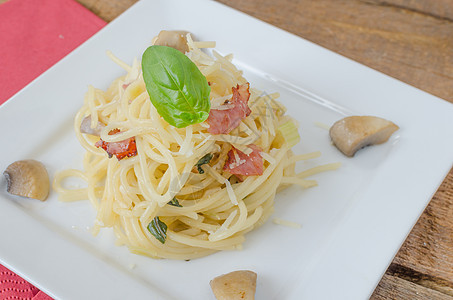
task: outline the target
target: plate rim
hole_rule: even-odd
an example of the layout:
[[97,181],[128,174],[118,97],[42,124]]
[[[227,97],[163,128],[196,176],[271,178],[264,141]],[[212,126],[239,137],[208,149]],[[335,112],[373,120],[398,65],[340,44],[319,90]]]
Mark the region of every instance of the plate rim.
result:
[[[247,15],[215,2],[209,2],[209,8],[215,11],[226,10],[230,13],[238,16],[238,18],[245,19],[256,28],[261,28],[270,31],[274,34],[279,34],[283,35],[283,39],[297,39],[298,42],[303,43],[309,47],[321,52],[333,60],[339,60],[354,69],[363,70],[369,76],[373,75],[392,86],[396,86],[403,90],[411,95],[416,95],[418,100],[415,103],[419,110],[429,107],[437,112],[441,110],[445,110],[442,115],[453,111],[451,104],[443,100],[362,65],[344,57],[282,30],[274,26],[265,23]],[[23,93],[33,89],[43,81],[51,74],[60,72],[59,70],[65,66],[67,61],[72,61],[78,54],[83,49],[91,45],[91,41],[95,40],[104,35],[104,32],[111,31],[115,26],[119,26],[143,7],[153,4],[151,2],[142,0],[135,4],[124,13],[101,30],[66,57],[41,75],[3,104],[0,108],[0,114],[11,109],[11,107],[16,105],[16,99],[20,99]],[[438,173],[430,180],[438,185],[430,183],[430,190],[427,189],[424,194],[425,200],[420,200],[417,205],[413,210],[411,220],[415,217],[415,221],[406,220],[406,225],[411,222],[411,226],[407,226],[399,231],[399,245],[395,250],[395,245],[387,250],[386,256],[393,258],[402,243],[401,236],[406,237],[430,200],[432,196],[451,168],[451,165],[446,164],[445,166],[438,166]],[[16,258],[3,259],[11,255],[11,253],[6,253],[0,246],[0,261],[7,267],[12,269],[31,282],[36,284],[41,287],[47,294],[59,297],[64,294],[63,288],[54,289],[54,287],[50,288],[51,283],[40,284],[38,270],[36,268],[32,270],[25,264],[32,262],[26,259],[23,263],[18,263]],[[381,278],[391,260],[386,259],[387,264],[380,263],[378,266],[371,266],[373,272],[381,274],[379,278],[360,278],[364,284],[364,288],[358,288],[350,296],[360,298],[370,295]],[[6,211],[20,216],[12,222],[0,221],[0,224],[21,227],[20,222],[25,222],[27,215],[15,205],[8,202],[8,204],[2,204]],[[325,248],[326,253],[330,253],[330,257],[338,257],[331,253],[332,249],[342,245],[341,240],[347,238],[346,233],[342,233]],[[443,161],[453,161],[453,154],[446,154],[447,150],[453,148],[453,143],[444,143],[441,155]],[[316,276],[309,280],[293,292],[308,297],[312,295],[301,289],[314,280],[319,279],[322,274],[316,273]],[[44,234],[49,230],[38,221],[32,217],[32,221],[37,233]],[[126,280],[128,283],[138,288],[149,289],[146,286],[133,280]],[[14,241],[14,235],[0,231],[0,235],[6,240]],[[327,260],[326,262],[319,262],[317,263],[331,264],[331,268],[344,267],[348,267],[341,263],[335,266],[335,262]],[[352,230],[348,232],[360,236],[360,232],[354,232],[350,222],[343,226]],[[407,142],[402,135],[401,149],[407,150]],[[32,238],[29,243],[24,243],[29,247],[33,247],[33,244],[40,241]],[[71,245],[66,242],[62,242],[62,245],[53,245],[65,249]],[[323,95],[318,86],[314,86],[313,89],[316,93]],[[351,220],[357,218],[358,210],[350,216]],[[202,1],[197,1],[195,5],[207,5]],[[430,120],[431,115],[429,114],[422,119]],[[403,128],[403,132],[412,133],[409,129]],[[355,272],[361,276],[359,269],[353,268]],[[399,164],[398,162],[392,161],[386,163],[386,168],[389,163]],[[94,259],[88,255],[85,259],[89,261]],[[161,293],[160,297],[171,297]],[[71,295],[63,298],[69,298],[74,297],[74,293]],[[371,208],[360,207],[360,209],[366,210]],[[342,252],[347,251],[343,244]],[[362,251],[366,251],[367,247],[362,247]],[[110,268],[106,263],[105,265],[106,270]],[[277,80],[283,76],[276,75]],[[451,133],[452,131],[445,130],[445,133]],[[169,1],[173,3],[181,3],[177,1]],[[364,108],[360,105],[359,111]],[[330,287],[334,290],[335,284]],[[159,294],[157,288],[155,293]],[[340,290],[340,286],[335,286]],[[22,270],[28,270],[23,273]],[[58,268],[55,270],[62,270]]]

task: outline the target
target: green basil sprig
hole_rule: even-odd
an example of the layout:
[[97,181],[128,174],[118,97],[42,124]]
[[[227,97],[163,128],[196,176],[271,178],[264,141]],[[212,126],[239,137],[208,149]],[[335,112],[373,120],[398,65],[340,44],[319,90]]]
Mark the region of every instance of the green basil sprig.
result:
[[148,225],[148,229],[153,236],[163,244],[165,243],[167,235],[166,233],[167,231],[167,226],[164,222],[160,221],[159,217],[156,216]]
[[205,76],[201,73],[197,66],[186,56],[177,50],[171,47],[154,45],[147,48],[142,57],[142,68],[144,81],[151,101],[161,116],[170,124],[176,127],[181,128],[194,124],[200,123],[204,121],[208,118],[210,109],[210,88]]

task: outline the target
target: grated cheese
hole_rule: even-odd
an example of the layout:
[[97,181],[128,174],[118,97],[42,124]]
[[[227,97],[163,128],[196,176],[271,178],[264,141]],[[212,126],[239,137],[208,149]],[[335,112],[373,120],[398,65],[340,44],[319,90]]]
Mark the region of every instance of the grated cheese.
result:
[[282,219],[280,218],[273,218],[273,220],[272,220],[274,224],[280,225],[284,226],[298,229],[302,227],[302,225],[296,222],[291,221]]
[[261,157],[267,161],[271,164],[275,164],[276,162],[276,161],[272,156],[265,152],[260,152]]
[[214,41],[194,41],[193,44],[195,47],[200,48],[215,48],[216,46],[216,42]]
[[224,105],[225,101],[231,99],[233,95],[231,94],[229,94],[224,96],[218,97],[211,99],[211,109],[215,109],[215,107],[219,107],[223,105]]
[[217,230],[211,234],[210,234],[208,239],[211,241],[215,241],[220,239],[221,238],[221,234],[225,232],[228,228],[236,216],[238,211],[236,210],[234,210]]
[[326,130],[330,130],[330,126],[324,123],[318,122],[314,122],[314,125],[318,127]]
[[207,164],[205,165],[203,165],[203,169],[208,172],[208,174],[212,177],[218,182],[222,184],[224,183],[226,179],[216,170]]
[[236,196],[230,182],[229,183],[228,179],[225,179],[225,181],[227,192],[231,202],[234,204],[232,205],[238,205],[237,197]]

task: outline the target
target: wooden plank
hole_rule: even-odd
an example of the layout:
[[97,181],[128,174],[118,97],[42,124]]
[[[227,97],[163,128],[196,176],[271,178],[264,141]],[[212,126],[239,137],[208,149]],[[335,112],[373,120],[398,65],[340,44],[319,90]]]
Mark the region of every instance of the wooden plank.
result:
[[437,291],[419,285],[406,280],[397,276],[393,276],[385,273],[382,280],[379,285],[374,292],[370,299],[376,300],[393,299],[408,299],[439,300],[453,300],[453,297]]
[[[453,79],[453,56],[450,52],[453,48],[453,23],[443,18],[437,18],[430,14],[417,13],[412,10],[388,5],[379,5],[365,1],[318,0],[282,1],[265,0],[257,1],[220,0],[221,2],[302,37],[313,42],[382,72],[447,100],[453,102],[453,91],[451,87]],[[432,1],[423,1],[425,6]],[[420,9],[422,1],[418,0]]]
[[110,22],[122,13],[128,8],[139,0],[116,0],[112,1],[104,0],[76,0],[90,10],[105,21]]
[[[444,292],[453,296],[453,210],[453,169],[452,169],[436,193],[428,206],[413,229],[395,258],[393,263],[404,266],[416,273],[423,274],[431,278],[438,278],[439,283],[433,282],[433,286],[444,285]],[[414,282],[418,280],[418,278],[414,278]]]
[[410,10],[410,11],[428,16],[439,19],[444,19],[447,21],[453,21],[453,8],[451,0],[437,0],[433,1],[421,0],[361,0],[364,2],[372,4],[385,6],[392,7],[398,9]]

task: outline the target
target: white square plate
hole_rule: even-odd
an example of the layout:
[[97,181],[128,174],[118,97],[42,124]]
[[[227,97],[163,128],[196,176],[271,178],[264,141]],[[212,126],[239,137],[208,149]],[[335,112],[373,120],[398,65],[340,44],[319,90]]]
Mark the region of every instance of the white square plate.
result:
[[[134,57],[140,58],[152,38],[162,29],[182,29],[190,31],[200,40],[215,40],[220,53],[234,53],[236,63],[254,87],[269,92],[278,91],[290,114],[300,121],[301,142],[295,149],[296,154],[320,150],[323,156],[300,167],[339,161],[344,165],[337,171],[316,175],[319,186],[306,190],[294,187],[277,194],[274,216],[300,223],[303,228],[297,229],[275,225],[271,221],[248,235],[242,251],[222,252],[204,258],[188,261],[155,260],[131,254],[123,247],[115,247],[112,232],[104,229],[98,237],[92,237],[89,230],[95,214],[88,201],[67,204],[58,202],[54,192],[45,203],[6,194],[5,179],[0,182],[0,262],[26,278],[52,296],[63,299],[214,299],[208,283],[213,277],[238,269],[250,269],[258,272],[257,299],[366,299],[370,295],[405,238],[450,168],[453,160],[453,105],[292,35],[213,1],[141,1],[134,6],[0,107],[0,125],[2,129],[1,170],[17,159],[36,158],[46,165],[51,176],[65,168],[80,168],[83,150],[76,140],[72,127],[73,117],[82,103],[88,84],[105,89],[114,78],[123,74],[122,70],[107,58],[104,51],[109,50],[130,64]],[[345,115],[378,115],[396,123],[400,128],[387,143],[360,150],[353,159],[344,157],[331,144],[326,130],[316,126],[316,122],[330,125]]]

